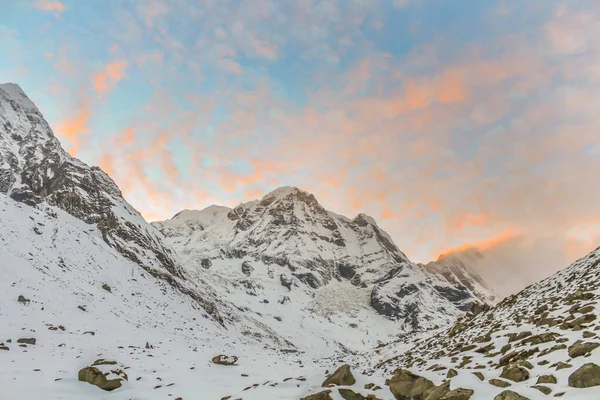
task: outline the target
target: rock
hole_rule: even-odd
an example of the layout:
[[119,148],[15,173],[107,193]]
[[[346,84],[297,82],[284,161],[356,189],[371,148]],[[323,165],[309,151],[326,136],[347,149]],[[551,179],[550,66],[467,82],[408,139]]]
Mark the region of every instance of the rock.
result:
[[545,386],[539,385],[530,386],[546,395],[549,395],[552,391],[551,389]]
[[589,363],[584,365],[571,374],[568,379],[569,386],[577,388],[587,388],[591,387],[600,386],[600,366],[593,363]]
[[97,359],[92,365],[92,366],[109,365],[116,365],[117,363],[116,361],[112,361],[101,359]]
[[559,362],[553,365],[554,366],[555,366],[557,371],[563,369],[570,368],[573,366],[567,363],[561,362]]
[[87,311],[85,307],[80,305],[81,306],[78,306],[79,309],[85,312]]
[[504,368],[500,376],[502,378],[508,379],[517,382],[522,382],[529,379],[529,373],[527,369],[521,366],[512,364]]
[[92,366],[93,367],[86,367],[80,370],[78,374],[78,380],[83,382],[87,382],[107,391],[111,391],[121,387],[122,386],[120,378],[107,380],[105,374],[97,368]]
[[233,365],[238,361],[238,357],[236,356],[219,355],[212,358],[212,362],[216,364],[229,366]]
[[449,379],[450,379],[458,375],[458,372],[454,369],[452,368],[448,370],[446,378]]
[[342,397],[343,399],[348,400],[361,400],[376,399],[373,397],[366,397],[349,389],[339,389],[339,393]]
[[304,397],[299,400],[333,400],[331,396],[330,395],[331,391],[330,390],[326,390],[321,392]]
[[26,298],[22,295],[19,295],[17,301],[24,304],[28,304],[30,301],[30,300]]
[[9,351],[10,349],[9,347],[2,345],[0,345],[0,350]]
[[575,358],[586,354],[591,352],[595,349],[600,346],[600,343],[590,342],[583,342],[579,340],[572,345],[568,348],[568,353],[571,358]]
[[[287,275],[281,274],[280,277],[280,281],[281,285],[285,287],[289,290],[291,290],[293,282],[292,278],[285,276]],[[283,304],[285,303],[280,303]]]
[[460,388],[453,390],[442,397],[441,396],[440,400],[469,400],[474,393],[474,391],[470,389],[467,389]]
[[530,400],[530,399],[510,390],[506,390],[495,396],[493,400]]
[[365,384],[364,387],[366,389],[371,389],[376,385],[373,383],[367,383],[369,384]]
[[448,393],[450,392],[450,381],[447,381],[437,387],[435,387],[427,392],[425,399],[426,400],[438,400],[440,399]]
[[242,273],[246,275],[246,276],[250,276],[254,269],[248,261],[243,261],[241,269],[242,269]]
[[356,381],[354,377],[351,372],[350,366],[348,364],[344,364],[331,374],[322,384],[323,387],[327,387],[331,385],[345,386],[349,386],[353,385]]
[[201,260],[201,266],[206,269],[209,269],[212,265],[212,261],[209,259],[205,258]]
[[414,374],[407,370],[399,369],[394,374],[387,382],[390,390],[397,400],[422,400],[426,398],[426,393],[436,386],[431,381],[427,379]]
[[490,379],[489,382],[491,385],[503,388],[511,386],[511,384],[510,383],[500,379],[492,378],[494,379]]
[[484,379],[484,375],[480,372],[472,372],[472,374],[476,376],[480,381],[483,381]]
[[102,286],[103,289],[110,293],[112,293],[112,289],[111,288],[108,284],[104,283]]
[[36,339],[34,338],[21,338],[17,340],[17,343],[33,345],[37,344],[36,343]]
[[555,384],[557,383],[557,379],[552,375],[540,375],[542,376],[538,377],[536,384]]

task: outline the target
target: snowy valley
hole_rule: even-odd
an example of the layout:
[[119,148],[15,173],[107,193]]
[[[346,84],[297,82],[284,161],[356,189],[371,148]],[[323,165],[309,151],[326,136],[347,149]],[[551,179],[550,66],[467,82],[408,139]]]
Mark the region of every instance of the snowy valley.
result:
[[[214,205],[202,210],[183,210],[168,220],[149,224],[123,197],[117,185],[100,168],[88,166],[65,152],[39,110],[16,84],[0,84],[0,339],[0,399],[93,399],[379,399],[534,399],[558,395],[566,399],[600,399],[600,366],[597,336],[600,290],[600,250],[596,250],[559,273],[500,302],[476,271],[478,252],[473,248],[424,265],[411,262],[373,218],[362,213],[351,219],[324,209],[314,196],[298,188],[284,187],[233,208]],[[322,388],[323,381],[330,375],[334,388]]]

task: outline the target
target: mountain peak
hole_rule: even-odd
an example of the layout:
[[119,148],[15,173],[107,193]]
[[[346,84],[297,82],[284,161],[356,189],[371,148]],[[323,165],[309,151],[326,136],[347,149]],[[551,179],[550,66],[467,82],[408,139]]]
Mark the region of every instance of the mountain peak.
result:
[[29,98],[18,84],[12,83],[4,83],[0,85],[0,90],[4,91],[7,95],[9,99],[16,102],[23,107],[26,111],[39,111],[37,107]]
[[311,194],[298,188],[293,186],[282,186],[264,195],[263,198],[268,198],[272,197],[283,198],[291,194],[296,194],[300,193],[308,195],[310,195]]

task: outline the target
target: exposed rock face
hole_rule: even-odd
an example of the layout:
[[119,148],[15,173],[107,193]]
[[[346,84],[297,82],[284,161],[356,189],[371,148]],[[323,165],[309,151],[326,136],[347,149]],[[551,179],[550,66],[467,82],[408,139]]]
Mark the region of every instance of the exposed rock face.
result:
[[322,385],[323,387],[327,387],[331,385],[344,386],[349,386],[353,385],[356,381],[354,377],[351,372],[350,366],[346,364],[340,367],[323,382]]
[[600,386],[600,366],[593,363],[589,363],[584,365],[578,369],[570,375],[568,380],[569,386],[577,388],[587,388],[591,387]]
[[406,370],[398,370],[387,383],[390,390],[397,400],[422,400],[426,399],[428,392],[436,386],[429,380],[414,374]]

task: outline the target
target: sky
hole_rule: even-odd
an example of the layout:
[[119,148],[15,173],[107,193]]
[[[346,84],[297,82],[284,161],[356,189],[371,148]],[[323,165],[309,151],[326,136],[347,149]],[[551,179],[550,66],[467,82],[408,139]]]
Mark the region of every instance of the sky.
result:
[[0,0],[0,82],[17,82],[36,103],[69,153],[108,172],[121,188],[126,199],[149,220],[166,220],[182,209],[200,209],[212,204],[235,206],[286,184],[312,192],[325,208],[351,217],[361,212],[372,215],[409,257],[423,263],[451,249],[473,243],[503,262],[493,266],[501,279],[515,272],[530,281],[553,272],[600,245],[600,3],[595,0],[546,1],[464,0],[186,0]]

